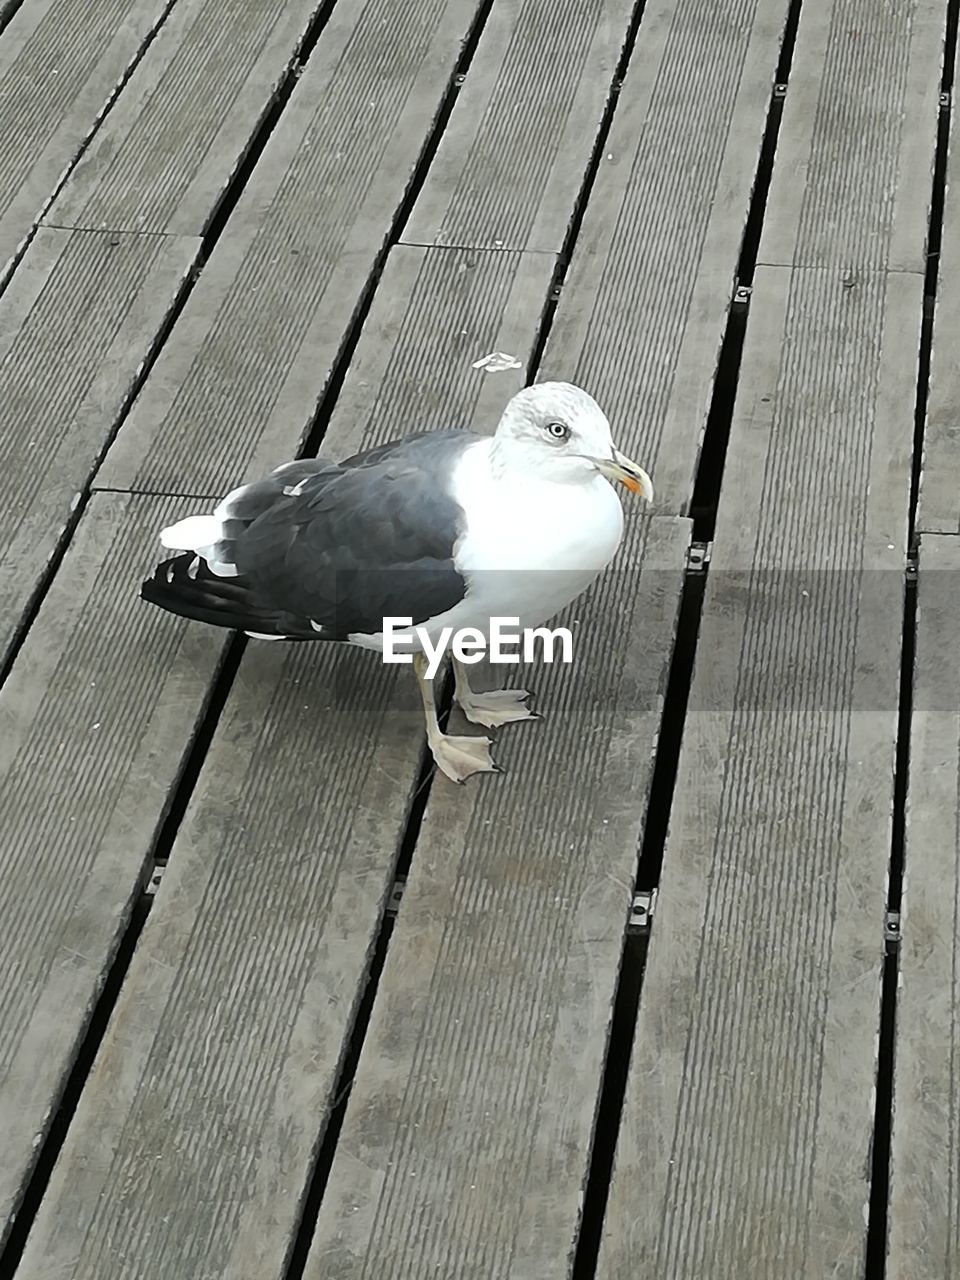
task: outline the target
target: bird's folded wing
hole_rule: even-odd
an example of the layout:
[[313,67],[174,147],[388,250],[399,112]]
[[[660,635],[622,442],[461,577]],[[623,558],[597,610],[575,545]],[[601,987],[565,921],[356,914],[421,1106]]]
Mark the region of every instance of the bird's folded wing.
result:
[[[464,529],[464,513],[450,493],[449,480],[460,454],[473,438],[462,432],[443,432],[404,441],[368,455],[361,465],[315,465],[313,471],[281,473],[238,494],[222,511],[227,552],[253,607],[287,617],[326,639],[380,632],[384,617],[411,617],[416,624],[441,614],[463,598],[467,586],[454,564],[454,548]],[[263,489],[272,481],[274,493],[269,500]]]

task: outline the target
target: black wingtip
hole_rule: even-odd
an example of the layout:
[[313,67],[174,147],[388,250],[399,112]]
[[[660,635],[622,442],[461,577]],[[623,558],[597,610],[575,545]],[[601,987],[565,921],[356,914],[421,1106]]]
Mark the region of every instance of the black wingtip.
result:
[[159,604],[156,594],[155,587],[155,578],[150,578],[143,581],[140,586],[138,593],[138,598],[148,603],[155,604]]
[[212,573],[204,560],[193,553],[187,552],[159,563],[152,576],[141,583],[139,598],[172,614],[222,628],[243,632],[255,632],[279,639],[316,640],[321,638],[309,624],[309,620],[300,621],[282,614],[258,600],[249,580],[241,576],[220,577]]
[[270,631],[270,621],[259,617],[256,610],[250,608],[245,587],[235,579],[219,579],[210,574],[202,560],[199,567],[195,566],[196,556],[188,552],[159,563],[152,576],[141,583],[139,598],[174,615],[229,629]]
[[145,602],[167,608],[163,598],[163,587],[167,585],[165,577],[161,577],[168,565],[173,563],[168,561],[162,563],[157,566],[152,577],[144,579],[139,588],[138,597]]

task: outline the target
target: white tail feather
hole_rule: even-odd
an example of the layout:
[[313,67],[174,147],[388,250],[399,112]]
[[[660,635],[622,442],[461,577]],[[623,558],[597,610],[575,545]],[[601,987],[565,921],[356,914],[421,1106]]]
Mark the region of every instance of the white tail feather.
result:
[[205,515],[188,517],[162,530],[160,534],[161,545],[168,550],[193,551],[205,557],[207,552],[222,536],[222,522],[215,516]]

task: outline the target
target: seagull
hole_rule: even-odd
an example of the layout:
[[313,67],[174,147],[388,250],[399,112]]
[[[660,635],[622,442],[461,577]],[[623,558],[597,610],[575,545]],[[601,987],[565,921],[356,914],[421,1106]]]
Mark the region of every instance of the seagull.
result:
[[[489,638],[492,618],[517,619],[521,628],[541,626],[579,596],[611,561],[621,541],[625,516],[614,483],[653,502],[653,486],[646,472],[613,446],[608,418],[587,391],[566,382],[544,382],[524,388],[508,402],[492,437],[461,428],[419,432],[336,462],[312,457],[289,462],[228,494],[211,514],[189,516],[159,533],[162,547],[179,554],[162,561],[141,588],[141,598],[174,614],[270,640],[344,642],[383,653],[386,619],[410,619],[409,654],[423,702],[428,744],[438,768],[457,784],[476,773],[497,772],[488,737],[446,735],[440,728],[423,635],[435,649],[443,637],[469,627]],[[453,654],[456,700],[469,721],[488,728],[535,718],[525,690],[474,691],[464,664]]]

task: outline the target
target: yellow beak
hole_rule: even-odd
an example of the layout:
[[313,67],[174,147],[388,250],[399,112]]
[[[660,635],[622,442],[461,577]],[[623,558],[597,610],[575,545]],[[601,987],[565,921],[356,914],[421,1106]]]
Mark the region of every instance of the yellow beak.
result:
[[612,481],[621,483],[631,492],[635,494],[640,493],[648,502],[653,503],[654,491],[651,479],[641,467],[629,459],[614,447],[612,458],[607,459],[599,458],[592,459],[600,472]]

